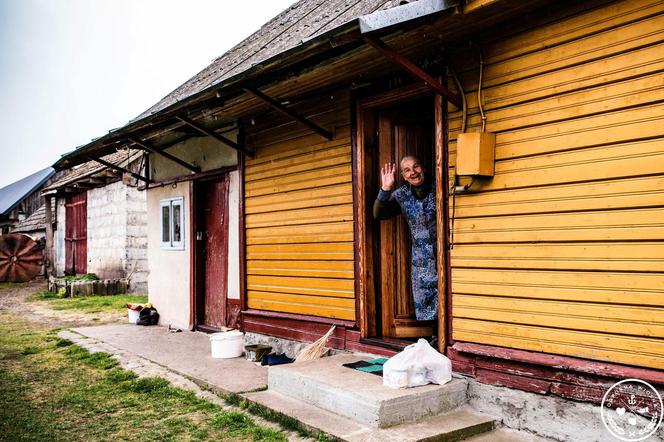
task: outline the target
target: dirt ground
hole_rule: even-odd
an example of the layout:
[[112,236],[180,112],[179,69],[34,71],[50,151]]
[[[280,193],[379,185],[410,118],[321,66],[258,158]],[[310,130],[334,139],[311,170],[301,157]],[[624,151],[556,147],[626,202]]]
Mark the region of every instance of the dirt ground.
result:
[[126,314],[122,312],[114,313],[105,312],[99,313],[86,313],[82,312],[54,310],[50,308],[48,301],[33,300],[33,295],[46,289],[46,281],[42,279],[36,279],[31,282],[0,290],[0,310],[7,311],[54,328],[59,327],[72,327],[93,325],[105,323],[126,321]]

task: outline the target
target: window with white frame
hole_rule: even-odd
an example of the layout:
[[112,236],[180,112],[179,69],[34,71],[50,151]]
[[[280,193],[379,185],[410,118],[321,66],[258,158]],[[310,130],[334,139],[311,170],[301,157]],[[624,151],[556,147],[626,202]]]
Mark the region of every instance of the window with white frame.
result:
[[184,220],[183,197],[165,199],[160,201],[160,212],[161,220],[160,224],[161,238],[161,248],[164,249],[184,250]]

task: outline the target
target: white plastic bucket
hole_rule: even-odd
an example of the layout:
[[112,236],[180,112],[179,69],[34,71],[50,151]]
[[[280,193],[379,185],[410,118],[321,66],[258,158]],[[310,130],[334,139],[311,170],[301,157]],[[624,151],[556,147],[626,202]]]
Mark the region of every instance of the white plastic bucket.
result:
[[136,323],[139,318],[139,311],[130,309],[126,309],[128,310],[128,323],[132,324],[136,324]]
[[232,330],[233,331],[214,333],[209,336],[211,344],[211,356],[214,358],[234,358],[242,356],[244,345],[244,334],[238,331]]

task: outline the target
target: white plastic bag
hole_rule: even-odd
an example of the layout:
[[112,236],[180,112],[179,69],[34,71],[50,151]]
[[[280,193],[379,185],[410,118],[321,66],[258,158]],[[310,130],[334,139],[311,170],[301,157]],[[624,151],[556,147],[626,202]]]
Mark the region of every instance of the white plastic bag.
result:
[[452,372],[451,361],[445,356],[441,354],[429,345],[425,339],[419,339],[417,343],[408,346],[401,352],[389,359],[383,366],[383,385],[393,388],[413,387],[433,383],[442,385],[450,381],[452,377]]

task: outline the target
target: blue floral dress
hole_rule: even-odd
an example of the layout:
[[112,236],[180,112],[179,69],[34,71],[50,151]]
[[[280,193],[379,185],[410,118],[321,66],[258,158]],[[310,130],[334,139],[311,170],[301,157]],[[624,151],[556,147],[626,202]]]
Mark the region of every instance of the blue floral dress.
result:
[[399,205],[409,225],[412,238],[411,260],[411,284],[414,301],[416,320],[432,320],[437,318],[438,294],[437,288],[438,284],[437,265],[436,209],[435,192],[431,191],[422,199],[418,199],[414,196],[410,185],[406,184],[393,192],[391,196]]

